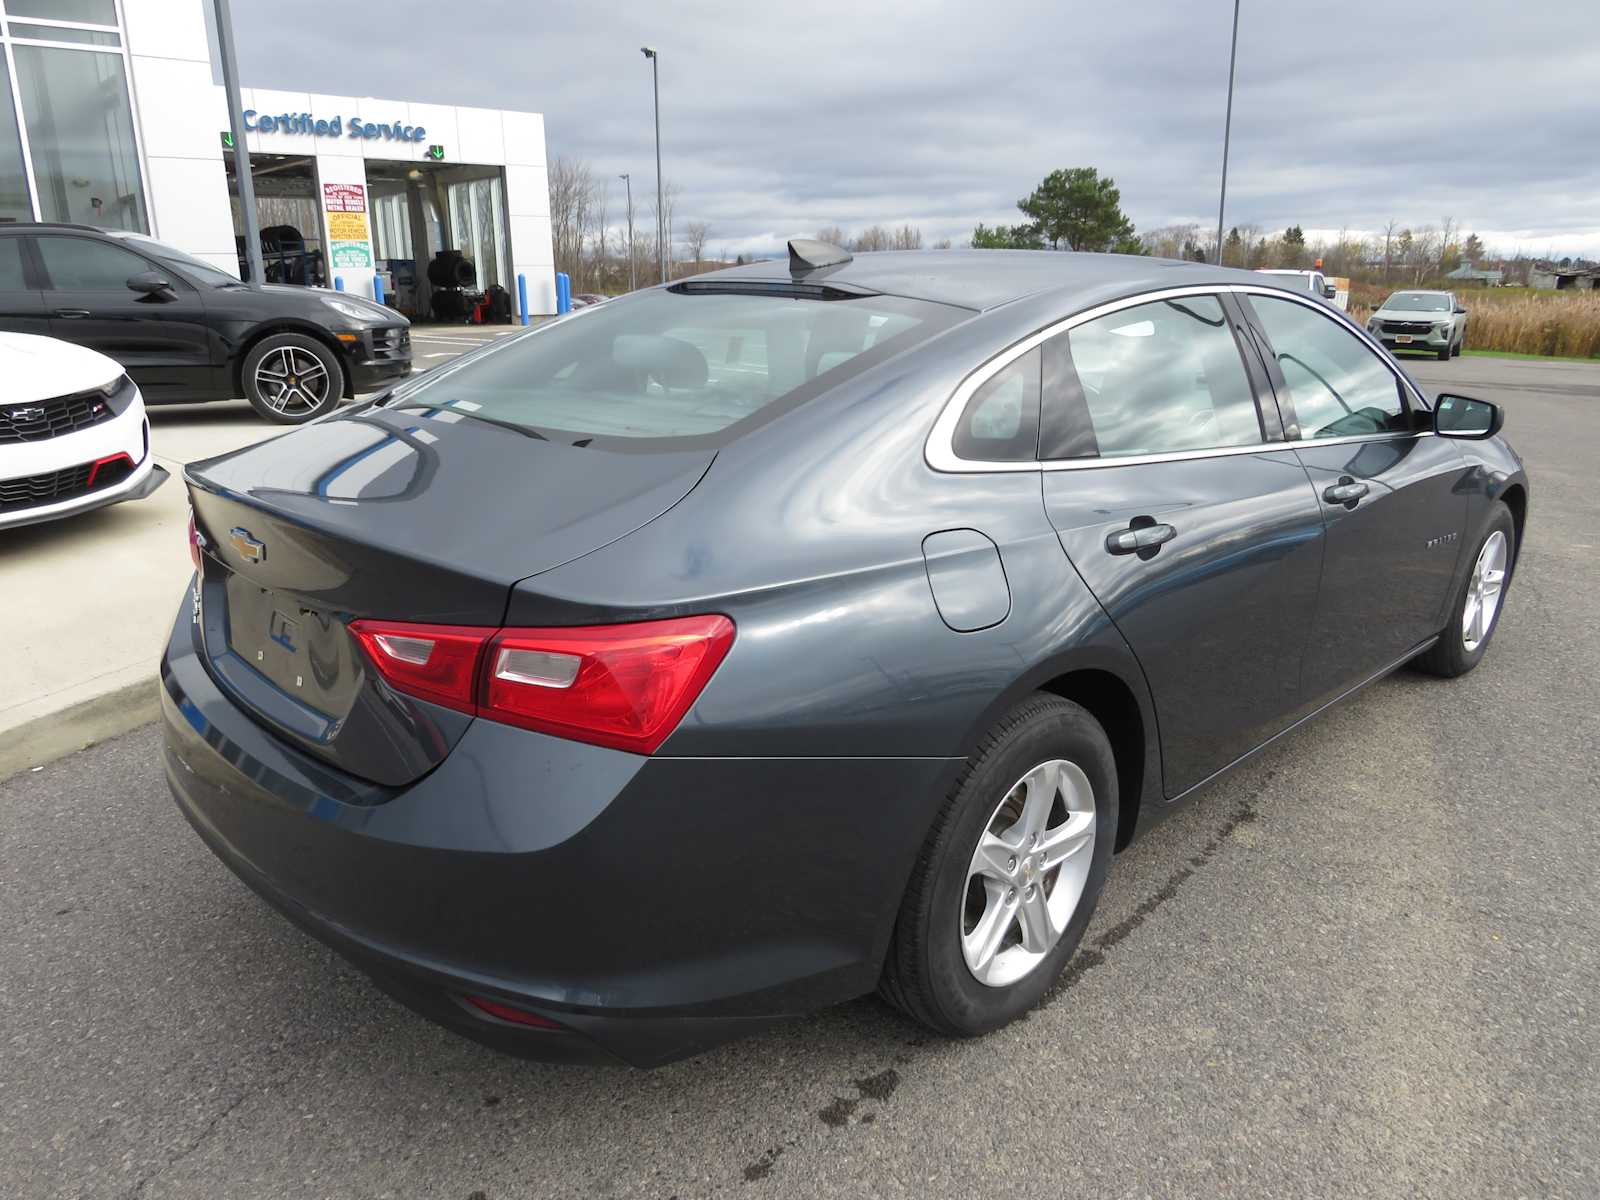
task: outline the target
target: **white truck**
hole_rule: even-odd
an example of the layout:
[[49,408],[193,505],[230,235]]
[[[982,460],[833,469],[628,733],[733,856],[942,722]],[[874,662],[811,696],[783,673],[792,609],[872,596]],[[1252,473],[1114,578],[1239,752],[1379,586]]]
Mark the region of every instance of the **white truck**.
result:
[[1301,279],[1305,288],[1310,293],[1342,310],[1348,311],[1349,297],[1348,287],[1340,290],[1336,281],[1324,275],[1321,270],[1259,269],[1258,273],[1269,274],[1277,276],[1292,276]]

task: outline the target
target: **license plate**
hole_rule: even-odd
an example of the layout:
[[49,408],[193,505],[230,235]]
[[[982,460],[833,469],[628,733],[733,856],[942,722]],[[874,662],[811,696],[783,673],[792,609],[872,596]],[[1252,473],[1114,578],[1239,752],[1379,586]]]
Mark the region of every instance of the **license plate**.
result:
[[1396,335],[1395,340],[1397,344],[1407,344],[1411,343],[1413,339],[1411,335]]

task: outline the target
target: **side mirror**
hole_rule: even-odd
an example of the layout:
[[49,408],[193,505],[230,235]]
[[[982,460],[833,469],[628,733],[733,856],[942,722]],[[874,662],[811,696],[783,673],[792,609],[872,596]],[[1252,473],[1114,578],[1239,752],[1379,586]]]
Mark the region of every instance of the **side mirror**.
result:
[[145,295],[155,296],[172,290],[172,283],[157,271],[145,271],[134,275],[126,280],[126,286],[132,291]]
[[1451,394],[1440,394],[1434,409],[1434,432],[1439,436],[1462,439],[1480,440],[1492,437],[1500,431],[1504,422],[1504,411],[1496,404],[1468,397]]
[[1337,289],[1335,285],[1331,283],[1326,282],[1322,285],[1321,292],[1324,298],[1331,299],[1335,298],[1337,294]]
[[1458,305],[1453,310],[1455,315],[1466,315],[1468,311],[1465,307]]

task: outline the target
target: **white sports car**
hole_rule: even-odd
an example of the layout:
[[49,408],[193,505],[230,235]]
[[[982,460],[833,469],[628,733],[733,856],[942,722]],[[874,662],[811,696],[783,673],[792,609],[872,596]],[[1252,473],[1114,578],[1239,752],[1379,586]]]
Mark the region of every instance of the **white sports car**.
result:
[[0,332],[0,529],[45,521],[151,494],[168,476],[151,456],[149,429],[140,392],[118,363],[100,353],[49,337]]

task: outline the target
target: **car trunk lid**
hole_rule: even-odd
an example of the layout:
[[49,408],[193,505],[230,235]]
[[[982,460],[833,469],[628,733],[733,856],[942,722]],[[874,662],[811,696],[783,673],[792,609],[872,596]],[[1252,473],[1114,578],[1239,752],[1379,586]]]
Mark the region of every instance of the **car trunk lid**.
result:
[[444,758],[472,716],[394,692],[369,666],[348,624],[360,616],[491,628],[501,623],[512,584],[589,552],[646,524],[675,504],[697,484],[715,455],[711,450],[637,454],[553,442],[451,410],[366,406],[234,453],[191,465],[186,473],[198,531],[205,546],[202,597],[207,655],[214,674],[252,716],[306,750],[363,778],[395,786],[415,779]]

